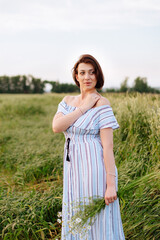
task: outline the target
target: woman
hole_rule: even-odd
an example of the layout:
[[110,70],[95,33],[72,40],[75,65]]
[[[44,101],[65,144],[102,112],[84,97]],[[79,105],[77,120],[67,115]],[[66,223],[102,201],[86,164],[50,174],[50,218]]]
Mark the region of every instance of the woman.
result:
[[82,201],[86,203],[88,198],[92,196],[99,196],[104,197],[106,206],[97,217],[95,222],[89,231],[88,240],[125,240],[123,230],[119,206],[119,199],[117,198],[118,184],[118,174],[113,152],[113,130],[119,128],[117,121],[114,115],[109,101],[98,93],[97,90],[103,88],[104,80],[102,69],[96,59],[92,56],[87,54],[81,56],[75,64],[73,68],[73,78],[76,84],[80,89],[80,95],[76,96],[65,96],[58,106],[58,109],[53,119],[52,127],[54,132],[57,133],[63,132],[66,140],[64,148],[63,182],[62,231],[61,240],[80,240],[80,235],[73,236],[69,231],[68,221],[73,212],[72,205],[73,201]]

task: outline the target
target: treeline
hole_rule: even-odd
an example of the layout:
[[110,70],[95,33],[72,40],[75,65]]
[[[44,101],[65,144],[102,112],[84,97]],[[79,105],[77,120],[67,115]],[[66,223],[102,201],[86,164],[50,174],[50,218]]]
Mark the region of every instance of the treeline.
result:
[[[57,81],[50,81],[46,80],[42,81],[40,78],[36,78],[31,75],[25,76],[27,75],[19,75],[15,76],[10,76],[12,77],[6,76],[0,76],[0,93],[44,93],[45,91],[46,84],[50,84],[51,86],[51,92],[60,93],[78,92],[80,91],[76,84],[60,83]],[[151,93],[160,93],[160,90],[150,87],[147,82],[147,78],[145,78],[137,77],[134,81],[132,88],[128,86],[128,78],[127,78],[122,82],[120,87],[119,89],[113,88],[111,88],[103,89],[103,92],[130,92]]]
[[43,93],[44,91],[45,83],[39,78],[35,78],[31,75],[25,76],[26,75],[20,76],[22,75],[19,75],[15,76],[11,76],[13,77],[5,76],[0,76],[0,93]]
[[76,84],[60,83],[58,81],[54,82],[56,81],[45,81],[43,82],[51,84],[52,87],[51,92],[61,93],[76,92],[80,92],[80,91],[77,85]]
[[24,75],[19,75],[15,76],[10,76],[12,77],[6,76],[0,76],[0,93],[44,93],[46,84],[49,83],[52,87],[51,92],[61,93],[62,92],[66,92],[64,93],[71,92],[77,92],[80,90],[79,89],[75,84],[71,84],[63,83],[62,84],[57,81],[46,81],[48,80],[43,81],[39,78],[36,78],[31,75],[26,76]]
[[122,82],[120,87],[119,89],[111,88],[106,89],[106,92],[132,92],[149,93],[160,93],[160,90],[159,90],[155,88],[150,87],[147,82],[147,78],[145,78],[137,77],[134,81],[133,86],[131,87],[128,86],[128,82],[129,78],[127,76],[123,82]]

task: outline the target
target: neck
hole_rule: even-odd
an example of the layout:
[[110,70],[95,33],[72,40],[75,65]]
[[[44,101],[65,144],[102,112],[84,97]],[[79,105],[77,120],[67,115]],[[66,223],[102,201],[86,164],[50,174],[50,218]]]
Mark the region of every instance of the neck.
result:
[[97,93],[96,89],[87,90],[87,91],[83,89],[80,89],[81,92],[80,96],[80,100],[86,99],[84,98],[89,94],[93,93]]

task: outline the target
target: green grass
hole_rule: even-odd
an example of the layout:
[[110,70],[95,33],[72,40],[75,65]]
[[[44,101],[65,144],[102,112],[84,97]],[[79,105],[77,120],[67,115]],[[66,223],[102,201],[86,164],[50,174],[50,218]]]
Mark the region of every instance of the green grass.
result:
[[[53,117],[64,94],[59,94],[27,95],[19,94],[11,95],[5,94],[0,96],[0,189],[0,239],[10,240],[33,239],[53,239],[60,234],[60,224],[56,222],[57,216],[57,212],[61,211],[62,195],[63,160],[64,138],[63,134],[53,134],[51,125]],[[119,188],[126,189],[127,184],[132,187],[123,193],[123,199],[120,199],[121,215],[126,239],[137,240],[141,239],[150,240],[156,240],[160,239],[159,209],[160,205],[158,200],[160,195],[159,171],[160,149],[160,99],[159,95],[123,94],[104,94],[110,101],[119,124],[121,128],[114,132],[114,147],[115,159],[118,170]]]

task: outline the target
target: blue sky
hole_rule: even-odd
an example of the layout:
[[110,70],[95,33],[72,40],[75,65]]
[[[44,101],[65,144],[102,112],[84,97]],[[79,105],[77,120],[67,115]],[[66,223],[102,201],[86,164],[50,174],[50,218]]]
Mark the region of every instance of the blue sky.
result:
[[86,53],[92,54],[98,60],[102,67],[105,77],[105,87],[119,87],[125,77],[129,77],[129,85],[131,86],[136,76],[147,77],[148,84],[154,87],[160,87],[160,0],[154,0],[80,0],[61,0],[57,1],[53,0],[13,0],[0,0],[0,75],[4,75],[31,74],[42,79],[71,83],[73,82],[71,72],[71,70],[75,62],[81,54]]

